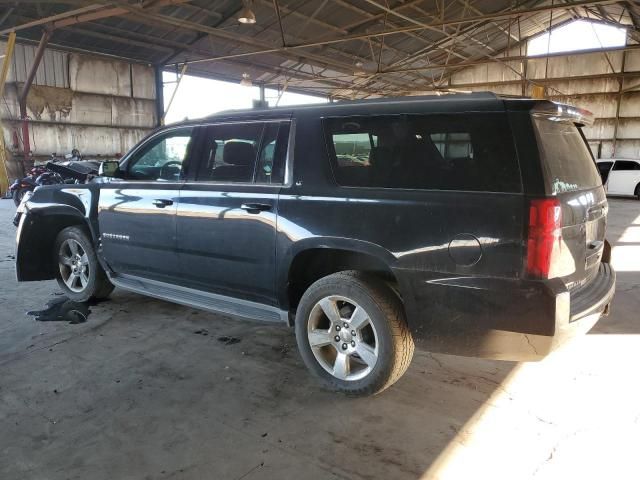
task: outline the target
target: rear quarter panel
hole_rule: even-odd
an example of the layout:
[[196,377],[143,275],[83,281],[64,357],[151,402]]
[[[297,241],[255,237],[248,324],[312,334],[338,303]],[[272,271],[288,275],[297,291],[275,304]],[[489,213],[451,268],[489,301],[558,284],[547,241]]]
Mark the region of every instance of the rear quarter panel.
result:
[[391,268],[397,278],[411,327],[415,331],[424,331],[433,319],[472,321],[469,317],[478,304],[465,301],[472,287],[467,280],[471,278],[518,278],[522,270],[523,240],[523,196],[519,194],[449,191],[429,191],[340,187],[335,183],[328,158],[320,118],[298,118],[292,186],[283,188],[279,201],[277,254],[280,267],[276,286],[280,292],[286,292],[288,266],[297,253],[307,248],[343,248],[376,256]]

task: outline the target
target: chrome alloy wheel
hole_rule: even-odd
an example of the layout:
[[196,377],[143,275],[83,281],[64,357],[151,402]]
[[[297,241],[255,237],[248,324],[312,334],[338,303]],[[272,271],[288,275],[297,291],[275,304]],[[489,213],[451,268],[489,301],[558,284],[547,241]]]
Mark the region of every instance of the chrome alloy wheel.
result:
[[82,292],[87,286],[89,282],[89,261],[88,256],[80,244],[80,243],[73,239],[67,239],[61,244],[58,255],[59,270],[63,281],[70,290],[77,293]]
[[314,356],[321,366],[329,373],[337,379],[349,381],[359,380],[367,376],[376,365],[378,358],[378,337],[374,326],[364,308],[349,298],[340,296],[328,296],[318,301],[312,308],[307,326],[308,341]]

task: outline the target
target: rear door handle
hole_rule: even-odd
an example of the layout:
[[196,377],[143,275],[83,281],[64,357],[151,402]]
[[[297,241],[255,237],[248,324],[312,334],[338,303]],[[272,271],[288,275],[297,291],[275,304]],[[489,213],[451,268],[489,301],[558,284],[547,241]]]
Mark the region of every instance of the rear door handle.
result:
[[151,203],[155,206],[159,208],[163,208],[167,206],[173,205],[173,201],[168,199],[156,199]]
[[268,211],[272,209],[272,205],[268,204],[258,203],[243,203],[240,208],[252,214],[257,214],[263,211]]

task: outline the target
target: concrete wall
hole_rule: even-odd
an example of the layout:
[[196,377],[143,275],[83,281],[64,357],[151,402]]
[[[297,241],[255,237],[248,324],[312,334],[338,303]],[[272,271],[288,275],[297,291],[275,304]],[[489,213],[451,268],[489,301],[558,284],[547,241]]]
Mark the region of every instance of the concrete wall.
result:
[[[449,82],[450,88],[479,91],[487,90],[506,95],[531,95],[534,84],[543,85],[546,89],[546,96],[550,99],[584,108],[594,113],[596,120],[593,126],[584,130],[593,153],[600,158],[621,157],[640,158],[640,50],[632,50],[581,54],[576,52],[547,58],[530,57],[522,60],[490,63],[467,68],[452,75]],[[524,51],[515,49],[505,53],[505,57],[520,56]]]
[[[452,88],[479,91],[487,90],[509,95],[531,95],[533,86],[537,84],[546,87],[546,96],[550,99],[584,108],[594,113],[596,120],[593,126],[584,130],[595,155],[601,158],[620,157],[640,158],[640,49],[629,50],[581,54],[577,52],[546,58],[529,57],[523,60],[490,63],[467,68],[452,75],[449,83]],[[522,52],[518,48],[505,53],[505,57],[520,56],[524,51],[524,46]]]
[[[75,148],[79,149],[86,158],[99,157],[112,158],[127,151],[157,125],[154,71],[150,66],[129,63],[108,58],[47,49],[37,73],[36,78],[27,98],[31,151],[34,160],[45,160],[52,152],[62,156]],[[23,154],[23,144],[18,102],[18,95],[26,78],[28,69],[32,63],[35,47],[28,45],[17,44],[0,110],[5,143],[14,161],[9,167],[13,176],[17,176]],[[6,44],[1,42],[0,51],[4,52]]]

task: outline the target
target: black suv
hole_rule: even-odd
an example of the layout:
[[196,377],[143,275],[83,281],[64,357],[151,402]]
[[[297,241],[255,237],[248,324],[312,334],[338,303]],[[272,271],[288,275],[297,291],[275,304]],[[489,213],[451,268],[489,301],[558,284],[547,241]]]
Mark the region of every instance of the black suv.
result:
[[501,98],[488,93],[437,97],[415,97],[224,113],[194,122],[160,128],[140,143],[118,163],[103,163],[104,176],[89,184],[40,187],[21,206],[16,265],[19,282],[57,278],[62,289],[73,299],[104,298],[116,287],[220,313],[294,326],[301,355],[310,370],[335,389],[354,394],[375,394],[399,380],[411,361],[415,343],[429,351],[512,360],[540,360],[568,336],[588,330],[608,308],[614,294],[615,274],[609,264],[610,248],[604,237],[608,206],[597,169],[580,127],[590,120],[589,112],[547,101]]

